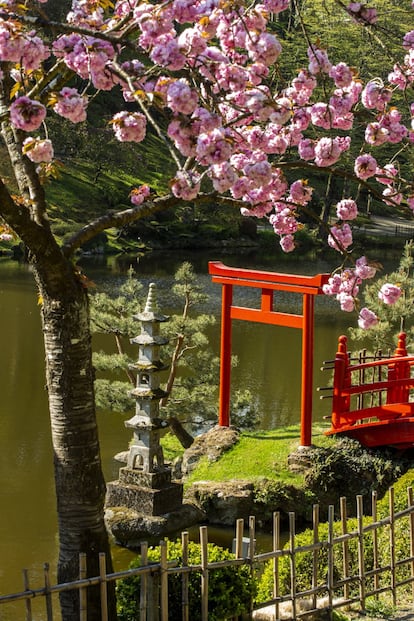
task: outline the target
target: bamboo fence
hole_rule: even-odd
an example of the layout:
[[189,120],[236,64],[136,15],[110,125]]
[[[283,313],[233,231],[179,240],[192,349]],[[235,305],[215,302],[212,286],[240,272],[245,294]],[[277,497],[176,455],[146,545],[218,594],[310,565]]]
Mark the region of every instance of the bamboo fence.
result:
[[[115,621],[108,618],[107,601],[107,584],[133,576],[140,576],[139,621],[167,621],[169,614],[169,575],[180,575],[182,583],[182,617],[173,621],[190,621],[189,575],[195,571],[200,579],[201,607],[199,618],[203,621],[209,621],[209,579],[214,571],[224,567],[247,565],[257,576],[270,562],[273,582],[272,596],[265,602],[253,602],[242,619],[255,619],[262,608],[271,606],[275,619],[286,618],[286,607],[290,608],[288,617],[294,620],[314,614],[322,608],[331,614],[334,609],[365,609],[367,598],[378,598],[385,593],[396,607],[402,595],[404,602],[414,602],[414,505],[412,488],[407,489],[407,508],[395,511],[394,488],[389,491],[388,516],[377,519],[377,494],[372,495],[371,517],[364,517],[362,496],[356,496],[356,518],[348,518],[346,499],[342,497],[336,518],[333,505],[329,508],[328,521],[323,525],[319,520],[319,507],[315,504],[313,512],[313,535],[311,543],[298,546],[294,512],[289,514],[287,543],[281,547],[282,522],[280,513],[274,513],[272,550],[256,554],[255,545],[256,535],[255,518],[251,517],[247,526],[248,536],[244,537],[244,520],[236,520],[233,559],[210,562],[208,556],[208,528],[203,526],[199,528],[201,555],[200,563],[194,566],[188,562],[189,533],[183,532],[181,538],[183,554],[181,564],[167,560],[167,541],[159,542],[160,558],[158,563],[148,563],[148,544],[141,544],[141,567],[107,574],[105,554],[100,554],[100,573],[97,577],[86,578],[86,557],[81,554],[79,560],[79,579],[70,583],[51,585],[49,564],[44,565],[42,586],[32,587],[27,570],[23,570],[23,591],[0,596],[0,620],[53,621],[60,619],[57,598],[59,593],[70,590],[79,591],[79,621],[87,621],[87,589],[99,585],[101,596],[101,621]],[[311,565],[311,582],[304,585],[299,569],[304,556]],[[403,533],[407,548],[401,554],[401,546],[396,547],[396,535]],[[32,611],[37,602],[41,603],[42,611]],[[326,567],[325,576],[320,575],[320,566]],[[281,580],[281,568],[284,562],[285,577]],[[286,587],[286,562],[289,575]],[[305,600],[308,604],[305,610],[301,605]]]

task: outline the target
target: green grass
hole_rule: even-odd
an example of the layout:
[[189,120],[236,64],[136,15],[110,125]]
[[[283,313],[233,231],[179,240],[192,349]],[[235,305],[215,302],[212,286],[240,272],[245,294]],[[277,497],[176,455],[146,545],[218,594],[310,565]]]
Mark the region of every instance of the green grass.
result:
[[[301,477],[292,473],[288,468],[288,456],[297,449],[300,443],[300,429],[299,424],[267,431],[243,432],[238,442],[215,462],[210,462],[205,458],[201,459],[199,463],[188,479],[188,485],[198,480],[221,481],[228,481],[234,479],[243,479],[256,480],[264,477],[292,484],[301,482]],[[327,446],[333,440],[324,436],[322,427],[313,427],[314,443],[320,446]]]

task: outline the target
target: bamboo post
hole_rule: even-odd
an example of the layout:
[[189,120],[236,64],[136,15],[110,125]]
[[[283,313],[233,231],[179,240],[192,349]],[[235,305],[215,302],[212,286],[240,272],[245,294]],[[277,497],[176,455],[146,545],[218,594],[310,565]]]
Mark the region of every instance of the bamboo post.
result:
[[[80,621],[87,621],[87,587],[84,587],[79,590],[79,601],[80,617]],[[79,553],[79,578],[82,580],[87,577],[87,557],[86,553]]]
[[396,574],[395,551],[395,514],[394,493],[394,489],[392,486],[389,490],[389,508],[390,530],[390,558],[391,580],[391,589],[392,595],[393,603],[395,606],[397,601],[396,584]]
[[[348,543],[346,539],[343,540],[342,547],[343,562],[344,586],[344,599],[347,600],[349,599],[350,590],[348,581],[349,573],[349,548]],[[342,534],[346,535],[348,531],[346,498],[341,496],[340,501],[340,510],[341,522]]]
[[161,614],[161,621],[168,621],[168,575],[167,570],[168,566],[167,559],[168,546],[166,541],[160,541],[160,584],[161,594],[160,598]]
[[201,576],[201,621],[208,621],[208,595],[209,587],[208,564],[208,532],[206,526],[202,526],[200,529],[201,562],[201,567],[202,571]]
[[[251,577],[253,580],[254,568],[255,544],[255,516],[249,516],[249,553],[250,571]],[[253,598],[251,598],[250,605],[250,616],[253,610]]]
[[328,561],[327,584],[328,597],[328,601],[329,611],[333,610],[332,609],[333,598],[334,584],[334,551],[333,547],[334,533],[334,506],[330,505],[328,509],[328,539],[327,543]]
[[[373,559],[374,581],[374,590],[377,598],[378,598],[379,580],[379,576],[378,572],[379,566],[379,560],[378,537],[378,532],[376,527],[372,532],[373,544]],[[372,510],[371,508],[373,524],[377,522],[377,495],[376,491],[372,491]]]
[[[410,564],[411,586],[412,599],[414,603],[414,514],[412,510],[409,515],[410,523],[410,557],[411,559]],[[408,505],[411,509],[414,503],[413,494],[413,490],[410,486],[407,490],[408,498]]]
[[235,553],[236,559],[242,558],[243,543],[244,521],[244,519],[240,518],[241,519],[237,519],[236,524],[235,547]]
[[[26,621],[32,621],[32,615],[31,602],[29,598],[25,599],[25,603],[26,615],[25,614]],[[23,576],[24,591],[29,591],[30,589],[29,583],[28,570],[27,569],[22,569]]]
[[[189,621],[189,575],[187,571],[182,574],[182,621]],[[189,533],[186,531],[181,534],[182,548],[182,567],[188,567],[188,555]]]
[[296,620],[297,617],[296,612],[296,569],[295,546],[295,512],[289,512],[289,554],[291,574],[291,589],[292,611],[292,619]]
[[[275,512],[273,515],[273,551],[275,552],[280,550],[280,512]],[[279,556],[274,555],[273,560],[273,596],[275,599],[279,597]],[[275,603],[275,619],[279,619],[279,603],[277,600]]]
[[106,568],[106,558],[105,553],[101,552],[99,555],[99,561],[100,583],[101,611],[101,621],[108,621],[108,604],[107,591]]
[[[318,582],[318,561],[319,553],[317,548],[315,544],[313,551],[312,576],[312,604],[314,609],[316,609],[317,603],[317,594],[315,590],[317,586]],[[319,542],[319,505],[315,504],[313,507],[313,543],[316,544]]]
[[[148,603],[148,576],[146,572],[141,575],[140,586],[140,621],[147,621]],[[144,567],[148,564],[148,542],[143,542],[140,549],[141,555],[141,566]]]
[[53,621],[53,614],[52,601],[50,589],[50,584],[49,563],[44,563],[44,572],[45,594],[45,601],[46,607],[47,621]]
[[357,504],[357,517],[358,539],[358,559],[359,581],[359,591],[360,605],[362,610],[366,609],[365,608],[365,575],[364,552],[363,525],[363,502],[362,495],[358,495],[356,498]]

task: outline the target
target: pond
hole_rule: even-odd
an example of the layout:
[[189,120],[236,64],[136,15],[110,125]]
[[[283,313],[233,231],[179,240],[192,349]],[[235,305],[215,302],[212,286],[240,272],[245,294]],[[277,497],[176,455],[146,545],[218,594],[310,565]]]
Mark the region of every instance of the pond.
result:
[[[2,424],[0,428],[0,488],[2,492],[2,510],[0,514],[0,593],[7,593],[20,590],[22,585],[21,568],[28,568],[31,576],[41,576],[43,562],[48,561],[54,567],[57,555],[56,518],[51,444],[44,374],[44,354],[37,296],[29,266],[5,259],[0,261],[0,322],[3,332],[0,360],[2,396],[0,406]],[[232,374],[232,387],[249,388],[257,401],[263,429],[299,421],[300,397],[300,364],[301,336],[298,330],[234,321],[233,352],[239,356],[239,364]],[[169,294],[175,270],[185,259],[191,261],[201,283],[209,295],[208,311],[218,316],[217,326],[211,335],[211,346],[219,353],[219,322],[221,299],[221,286],[212,284],[208,271],[208,260],[219,260],[228,265],[302,274],[313,274],[330,271],[330,266],[324,261],[298,261],[258,258],[255,254],[236,256],[212,251],[208,253],[182,254],[155,253],[131,260],[133,266],[146,291],[150,282],[157,282],[161,311],[168,313],[175,310],[169,306]],[[328,384],[329,376],[318,371],[323,361],[334,357],[338,337],[355,318],[338,312],[330,300],[320,297],[316,302],[314,388]],[[131,432],[124,428],[122,417],[106,412],[99,412],[99,427],[104,472],[107,480],[117,479],[119,465],[112,457],[127,447]],[[82,268],[98,286],[105,282],[114,286],[124,278],[131,261],[126,258],[120,260],[100,258],[82,260]],[[320,401],[314,394],[314,419],[319,420],[329,412],[329,403]],[[124,566],[131,553],[118,548],[114,554],[116,567]],[[276,302],[284,311],[300,303],[282,295]]]

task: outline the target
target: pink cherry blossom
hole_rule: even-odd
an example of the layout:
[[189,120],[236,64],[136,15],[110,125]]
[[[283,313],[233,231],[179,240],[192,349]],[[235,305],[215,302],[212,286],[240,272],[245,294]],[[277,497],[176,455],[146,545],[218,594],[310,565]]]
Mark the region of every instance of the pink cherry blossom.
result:
[[337,299],[339,302],[341,310],[347,312],[352,312],[355,308],[355,298],[351,295],[345,292],[341,292],[337,295]]
[[303,160],[307,161],[311,160],[315,158],[315,141],[308,138],[300,140],[298,147],[298,151],[299,155]]
[[167,96],[167,104],[175,113],[190,114],[197,108],[198,102],[198,93],[193,89],[191,89],[188,83],[185,79],[180,79],[175,81],[168,87]]
[[17,128],[26,131],[33,131],[38,129],[46,117],[46,109],[44,105],[37,101],[33,100],[26,96],[23,96],[16,99],[10,106],[10,122]]
[[122,111],[114,115],[112,122],[113,129],[116,137],[119,141],[124,142],[128,141],[135,142],[140,142],[145,139],[146,131],[146,118],[142,113]]
[[400,287],[391,283],[385,283],[381,288],[378,294],[378,298],[384,303],[388,305],[392,305],[396,303],[400,297],[402,293],[402,291]]
[[289,199],[294,203],[302,206],[307,204],[311,200],[313,189],[306,180],[301,180],[296,181],[291,184],[290,189],[290,194]]
[[150,194],[150,189],[148,185],[141,185],[140,187],[136,188],[133,189],[130,194],[130,199],[132,204],[136,206],[141,205]]
[[238,177],[233,167],[227,162],[224,162],[220,164],[212,165],[209,170],[209,176],[211,177],[214,189],[218,192],[223,193],[229,190],[236,182]]
[[382,194],[384,198],[384,202],[389,205],[393,206],[398,205],[402,202],[403,196],[401,193],[396,190],[391,186],[387,186],[383,191]]
[[332,66],[329,60],[326,50],[321,49],[317,47],[308,47],[307,54],[309,59],[309,63],[308,68],[311,74],[316,75],[320,73],[325,73],[329,74]]
[[249,57],[255,62],[260,62],[267,66],[274,64],[280,54],[282,48],[280,43],[273,34],[266,32],[261,32],[258,36],[253,33],[246,39],[246,47],[249,53]]
[[375,313],[366,307],[363,307],[360,311],[358,319],[358,326],[363,329],[368,329],[378,324],[378,318]]
[[389,102],[392,96],[392,91],[384,86],[381,80],[376,79],[369,82],[363,90],[361,94],[361,100],[364,106],[368,109],[384,110],[386,106]]
[[229,138],[224,129],[216,128],[209,132],[200,134],[197,139],[196,152],[197,160],[203,165],[218,164],[228,160],[232,152],[232,147]]
[[353,73],[349,66],[345,62],[341,62],[336,65],[331,67],[329,72],[329,76],[335,81],[336,86],[341,87],[349,86],[351,84],[353,77]]
[[269,220],[270,223],[273,227],[276,234],[281,235],[286,235],[291,234],[296,232],[298,228],[298,223],[290,208],[285,207],[285,208],[280,210],[278,213],[270,215]]
[[287,253],[292,252],[295,248],[295,244],[293,235],[288,234],[281,237],[279,242],[282,249],[285,253]]
[[23,53],[24,43],[24,39],[18,31],[13,27],[13,23],[1,20],[0,23],[0,60],[3,62],[19,62]]
[[338,219],[344,220],[351,220],[355,219],[358,215],[358,210],[357,205],[355,201],[351,199],[343,199],[337,203],[336,207],[336,211]]
[[21,62],[25,71],[30,71],[38,69],[41,65],[41,63],[49,57],[50,53],[48,47],[43,43],[42,39],[33,32],[26,34],[22,51]]
[[174,196],[189,201],[196,198],[200,190],[200,178],[198,174],[191,171],[178,171],[171,183],[171,190]]
[[352,16],[355,21],[360,22],[364,24],[372,24],[376,23],[377,19],[377,12],[375,8],[369,8],[364,4],[360,2],[352,2],[348,4],[347,9],[348,13]]
[[84,121],[86,118],[87,98],[83,96],[74,88],[65,87],[57,94],[57,103],[53,106],[53,110],[59,115],[70,120],[74,123],[78,123]]
[[331,247],[340,252],[349,247],[353,243],[352,231],[350,227],[346,222],[340,226],[332,226],[330,229],[330,233],[328,237],[328,243]]
[[53,148],[52,143],[49,139],[42,139],[38,137],[34,138],[33,137],[29,137],[24,140],[23,145],[23,151],[31,161],[35,163],[46,162],[51,162],[54,156]]
[[262,0],[262,4],[266,11],[270,13],[278,13],[289,8],[290,2],[290,0]]
[[322,102],[318,102],[312,106],[310,113],[311,113],[311,120],[314,125],[326,129],[331,129],[333,126],[333,120],[335,116],[335,111],[333,107],[327,104]]
[[356,261],[354,270],[355,274],[358,279],[363,280],[370,279],[374,277],[377,271],[375,267],[369,264],[365,256],[360,256]]
[[315,148],[315,164],[320,167],[325,167],[330,166],[337,162],[341,155],[342,151],[340,145],[336,139],[327,137],[323,137],[316,143]]
[[388,141],[389,131],[378,122],[372,122],[367,125],[365,131],[365,141],[372,146],[379,146],[384,143]]
[[377,168],[375,176],[377,181],[382,184],[387,185],[391,185],[395,181],[398,174],[398,169],[392,164],[387,164],[382,168]]
[[357,157],[355,161],[354,168],[355,173],[357,177],[364,180],[369,178],[375,175],[377,168],[377,163],[374,157],[369,154],[368,152]]

